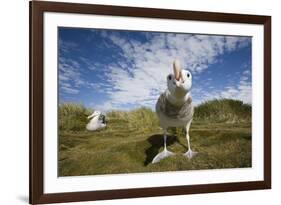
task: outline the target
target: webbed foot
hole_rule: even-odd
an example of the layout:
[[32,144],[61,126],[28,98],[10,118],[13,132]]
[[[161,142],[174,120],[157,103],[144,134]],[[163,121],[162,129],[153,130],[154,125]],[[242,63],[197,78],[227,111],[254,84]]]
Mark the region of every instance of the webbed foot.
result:
[[170,151],[169,151],[166,149],[163,150],[163,151],[159,153],[153,158],[152,163],[152,164],[160,162],[162,160],[167,157],[174,155],[174,153]]
[[183,155],[189,159],[191,159],[199,153],[197,152],[195,152],[190,149],[184,154]]

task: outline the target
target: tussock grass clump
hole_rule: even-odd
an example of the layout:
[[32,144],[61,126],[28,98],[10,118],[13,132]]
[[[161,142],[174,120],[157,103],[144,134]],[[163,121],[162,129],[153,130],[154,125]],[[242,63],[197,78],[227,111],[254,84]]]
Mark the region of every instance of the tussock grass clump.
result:
[[[245,104],[242,101],[229,99],[221,99],[219,100],[213,100],[205,102],[195,107],[193,123],[200,122],[209,122],[216,123],[214,122],[232,123],[251,122],[251,105]],[[157,115],[152,109],[145,107],[141,107],[130,111],[113,110],[106,113],[107,129],[109,131],[117,131],[125,127],[129,130],[136,130],[140,132],[144,132],[159,129],[159,121]],[[94,110],[84,107],[83,105],[72,103],[59,104],[59,127],[61,131],[86,131],[85,127],[88,122],[87,116],[91,114]],[[183,128],[172,128],[168,131],[177,135],[181,135],[185,132]]]
[[157,128],[159,125],[158,118],[155,113],[150,109],[145,107],[141,107],[141,108],[134,110],[129,113],[129,127],[134,129],[138,129],[142,131],[147,131],[154,130],[156,126]]
[[59,130],[62,131],[84,131],[86,125],[88,121],[87,116],[91,114],[93,110],[84,107],[83,105],[72,103],[65,103],[59,105],[58,113],[59,125]]
[[109,112],[106,114],[108,123],[108,129],[118,126],[117,124],[121,125],[126,126],[127,129],[132,130],[145,131],[149,131],[153,130],[159,126],[158,119],[155,113],[150,108],[144,107],[140,107],[142,108],[135,109],[131,111],[117,111],[117,110]]
[[[191,126],[194,127],[193,124],[204,123],[207,128],[209,123],[224,123],[228,124],[247,123],[251,123],[251,105],[242,103],[242,101],[230,99],[217,99],[213,100],[207,101],[195,107],[192,125]],[[169,132],[178,136],[185,136],[185,128],[169,128],[168,130]]]
[[196,107],[195,106],[194,121],[202,121],[223,122],[232,123],[247,122],[251,122],[251,105],[245,104],[242,101],[229,99],[215,99],[217,100],[213,100],[205,102]]

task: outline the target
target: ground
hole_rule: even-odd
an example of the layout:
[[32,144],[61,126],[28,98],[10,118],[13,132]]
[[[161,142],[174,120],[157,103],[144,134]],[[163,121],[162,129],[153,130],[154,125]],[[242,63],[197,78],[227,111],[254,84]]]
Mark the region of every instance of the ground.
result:
[[163,150],[163,139],[162,130],[157,126],[151,126],[151,129],[143,130],[128,126],[127,121],[111,118],[106,129],[94,132],[84,131],[63,131],[59,132],[59,176],[68,176],[87,175],[106,174],[150,172],[209,169],[232,168],[251,167],[251,123],[247,122],[238,122],[234,123],[226,122],[209,123],[197,121],[193,122],[190,129],[191,145],[193,150],[200,153],[191,160],[181,155],[187,151],[187,141],[183,132],[170,132],[167,139],[168,149],[177,155],[169,157],[156,164],[151,163],[153,157]]

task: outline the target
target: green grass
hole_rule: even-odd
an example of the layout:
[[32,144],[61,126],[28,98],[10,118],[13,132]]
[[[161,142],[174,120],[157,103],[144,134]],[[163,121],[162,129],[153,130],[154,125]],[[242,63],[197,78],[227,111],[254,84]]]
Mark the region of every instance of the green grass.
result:
[[[168,149],[176,153],[176,155],[165,159],[156,164],[151,164],[153,157],[163,149],[163,137],[162,132],[158,124],[158,120],[154,112],[147,108],[141,108],[129,112],[119,111],[114,111],[107,113],[108,126],[103,130],[92,132],[86,131],[84,120],[90,111],[82,106],[71,104],[60,105],[59,119],[64,123],[60,124],[59,141],[59,176],[66,176],[127,173],[191,170],[247,167],[251,167],[251,106],[242,104],[240,101],[226,100],[227,99],[206,102],[196,107],[194,119],[190,130],[191,144],[194,151],[198,151],[200,153],[191,160],[185,158],[182,154],[187,151],[187,145],[184,130],[179,128],[169,130],[168,142]],[[77,121],[80,123],[77,127],[70,121]]]
[[194,120],[197,121],[205,121],[233,123],[242,122],[250,122],[251,120],[251,106],[247,104],[243,104],[243,102],[238,100],[227,99],[224,99],[220,100],[216,100],[208,101],[203,103],[199,106],[196,109],[194,116]]
[[88,121],[87,116],[89,116],[92,112],[92,110],[90,109],[85,108],[83,105],[71,103],[69,103],[65,104],[59,105],[58,115],[59,125],[59,130],[62,131],[66,131],[64,130],[71,131],[80,131],[85,129],[85,125],[86,125]]

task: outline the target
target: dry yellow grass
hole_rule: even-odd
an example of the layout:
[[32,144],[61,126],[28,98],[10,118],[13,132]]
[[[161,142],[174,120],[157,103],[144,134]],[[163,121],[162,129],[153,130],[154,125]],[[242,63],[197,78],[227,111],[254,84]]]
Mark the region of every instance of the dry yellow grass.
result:
[[[213,109],[213,113],[209,113],[207,120],[197,113],[190,131],[192,149],[199,152],[196,157],[190,160],[181,155],[187,150],[187,144],[184,131],[181,129],[169,129],[168,148],[177,154],[176,155],[165,159],[156,164],[151,164],[153,157],[163,149],[163,139],[162,132],[158,125],[158,121],[154,112],[147,108],[141,108],[130,112],[114,111],[106,114],[108,123],[106,129],[94,132],[85,131],[84,124],[81,130],[61,129],[59,133],[59,176],[66,176],[128,173],[143,172],[153,172],[208,169],[251,167],[251,131],[250,112],[249,108],[237,102],[224,101],[226,102],[224,113],[228,109],[230,113],[223,115],[229,117],[220,118],[216,121],[211,119],[218,115],[214,108],[210,108],[210,106],[218,107],[215,102],[213,105],[208,104],[209,109]],[[89,110],[79,108],[80,114],[71,115],[83,119]],[[72,125],[72,122],[63,122],[67,124]],[[68,120],[72,118],[66,115]]]

